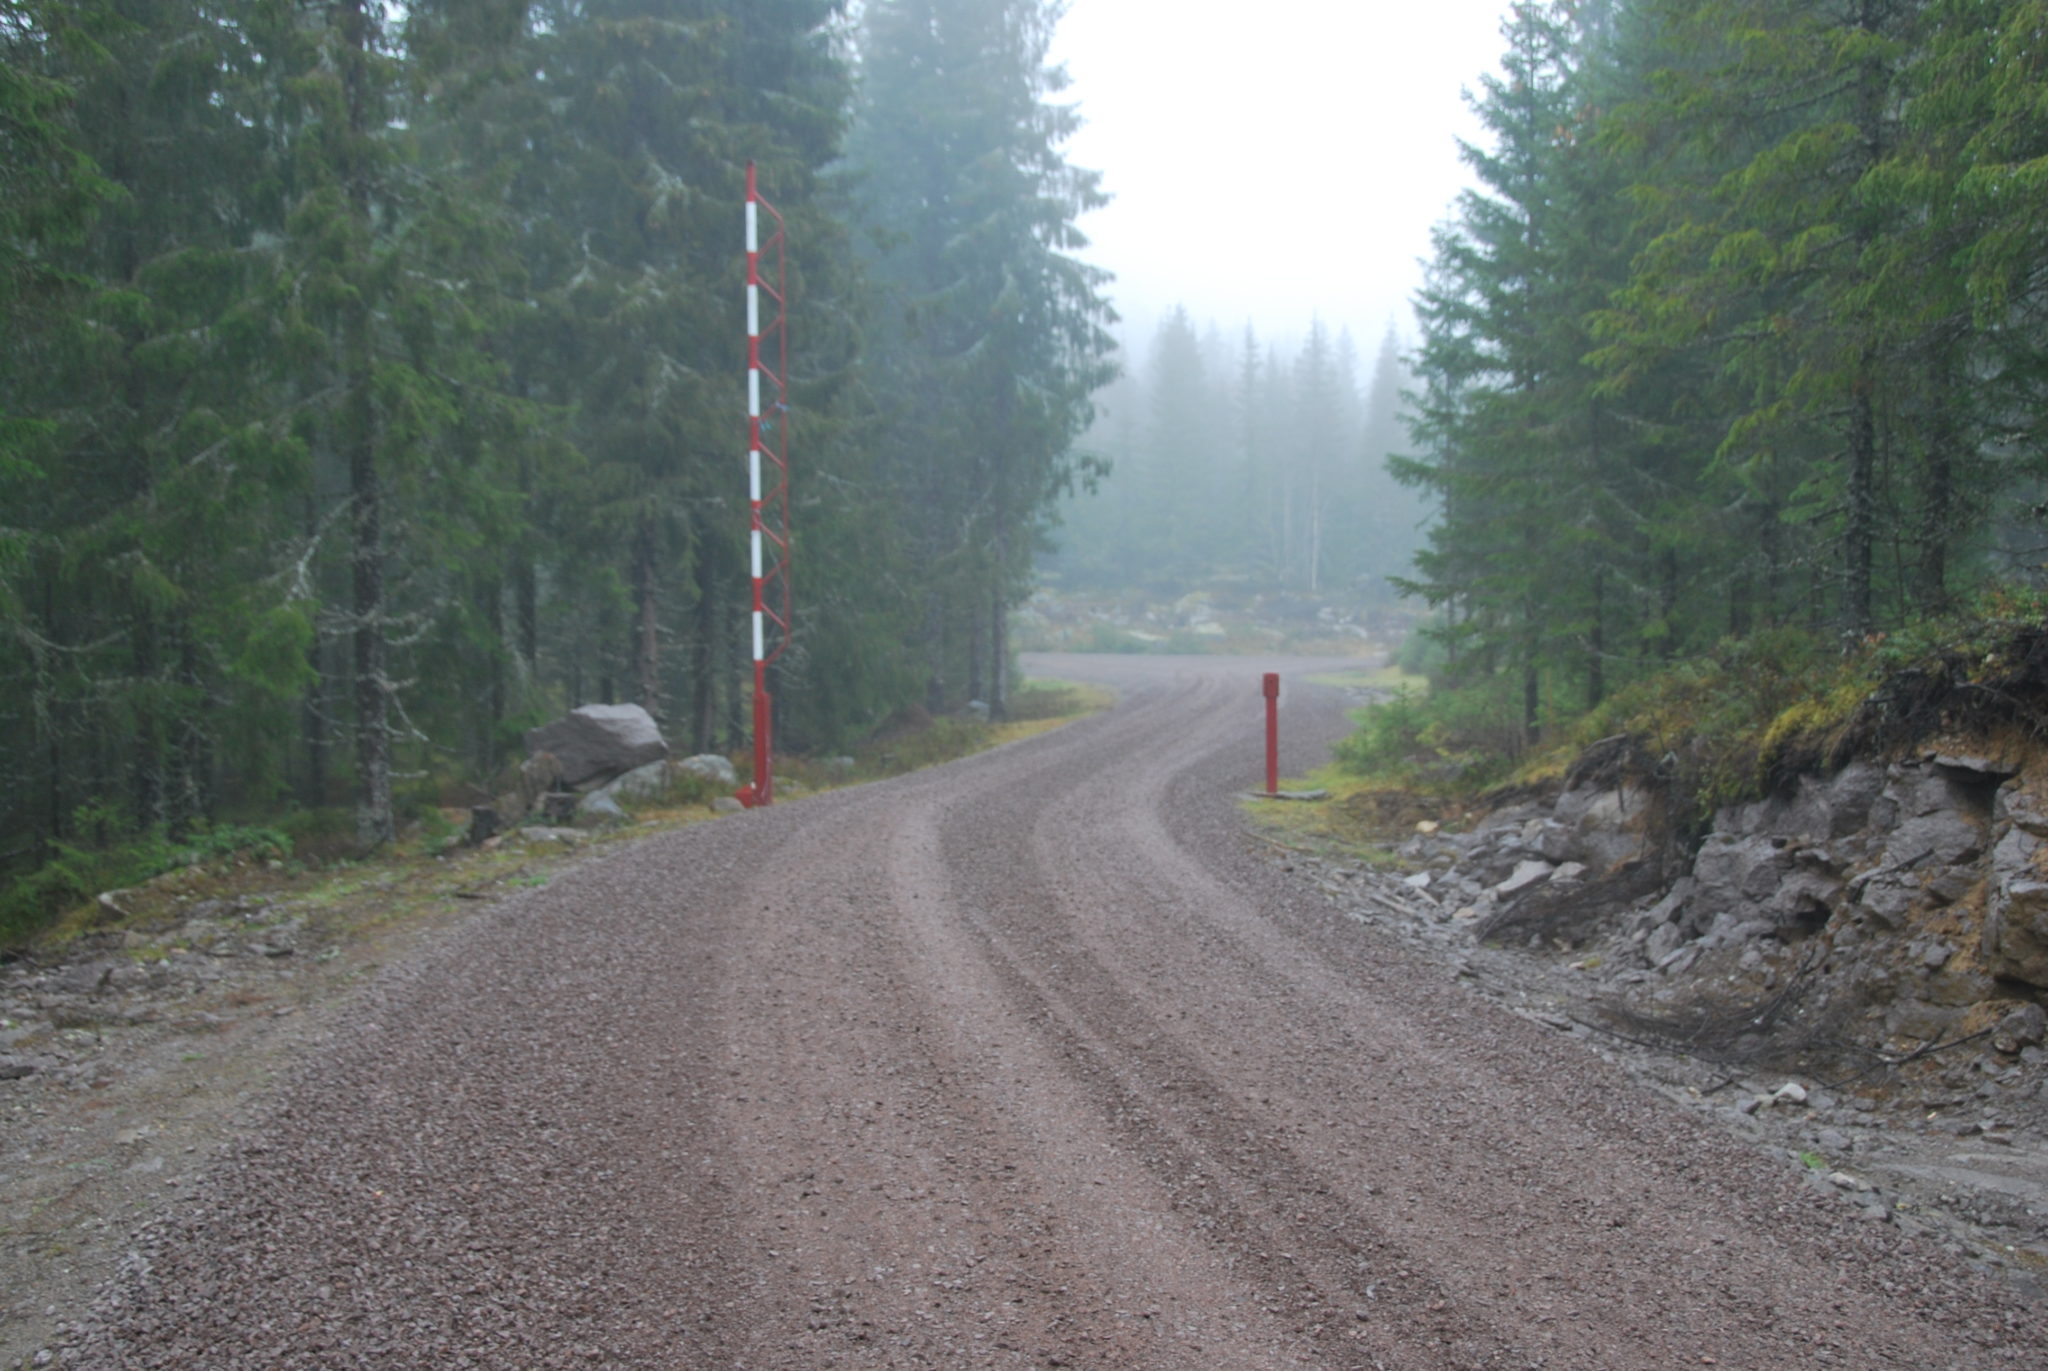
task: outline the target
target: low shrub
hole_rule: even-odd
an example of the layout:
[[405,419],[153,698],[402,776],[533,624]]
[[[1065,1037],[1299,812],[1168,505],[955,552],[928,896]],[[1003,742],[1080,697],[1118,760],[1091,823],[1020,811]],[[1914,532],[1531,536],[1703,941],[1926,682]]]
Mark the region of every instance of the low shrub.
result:
[[[18,946],[51,925],[64,911],[93,900],[99,893],[136,885],[176,868],[242,859],[286,859],[293,847],[284,833],[269,827],[223,824],[201,826],[178,842],[157,833],[101,845],[56,841],[43,863],[0,886],[0,946]],[[80,829],[91,828],[93,815],[80,814]]]

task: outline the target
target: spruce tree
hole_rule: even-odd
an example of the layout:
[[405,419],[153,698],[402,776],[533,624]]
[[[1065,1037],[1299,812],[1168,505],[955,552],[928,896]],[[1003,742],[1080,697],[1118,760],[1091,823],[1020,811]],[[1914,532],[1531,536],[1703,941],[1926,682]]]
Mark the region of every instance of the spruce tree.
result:
[[1006,615],[1023,592],[1034,544],[1056,498],[1081,472],[1073,445],[1088,424],[1091,396],[1112,374],[1104,275],[1072,255],[1085,244],[1073,221],[1103,201],[1098,175],[1069,166],[1060,148],[1078,124],[1075,109],[1055,102],[1066,77],[1046,60],[1058,7],[1043,0],[879,0],[866,9],[861,47],[862,93],[852,146],[863,220],[873,234],[870,270],[882,294],[872,357],[877,382],[896,400],[884,414],[886,445],[904,455],[893,475],[922,520],[915,546],[929,583],[922,635],[930,666],[928,696],[935,706],[958,700],[958,682],[985,686],[992,715],[1001,715],[1008,665]]

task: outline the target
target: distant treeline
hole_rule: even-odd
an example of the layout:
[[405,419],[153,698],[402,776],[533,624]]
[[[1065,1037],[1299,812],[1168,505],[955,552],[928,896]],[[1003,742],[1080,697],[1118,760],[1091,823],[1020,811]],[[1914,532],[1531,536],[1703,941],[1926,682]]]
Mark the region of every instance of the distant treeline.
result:
[[1452,680],[1499,683],[1532,733],[1547,710],[1588,707],[1623,681],[1722,640],[1779,628],[1863,638],[1952,607],[1990,577],[2037,577],[2043,562],[2044,423],[2048,415],[2048,6],[2034,0],[1563,0],[1516,4],[1503,27],[1507,56],[1474,97],[1490,137],[1466,152],[1479,183],[1440,230],[1421,312],[1410,454],[1396,469],[1441,502],[1441,516],[1413,583],[1435,605]]
[[580,701],[644,702],[685,749],[736,747],[748,689],[742,190],[748,161],[790,224],[798,633],[775,682],[787,740],[827,745],[911,707],[1003,700],[1004,621],[1111,364],[1102,275],[1078,261],[1074,221],[1101,193],[1060,151],[1076,120],[1045,57],[1057,6],[1045,0],[347,0],[0,0],[0,865],[70,839],[186,831],[210,817],[352,800],[361,842],[389,838],[410,778],[485,777],[514,752],[521,729]]
[[1064,584],[1142,588],[1172,597],[1209,583],[1369,600],[1392,598],[1394,577],[1408,573],[1424,535],[1428,503],[1389,474],[1387,455],[1405,444],[1400,418],[1406,375],[1398,336],[1389,328],[1361,390],[1359,357],[1350,334],[1314,323],[1306,339],[1289,348],[1259,338],[1252,328],[1228,337],[1212,322],[1199,328],[1183,307],[1162,322],[1141,363],[1104,393],[1084,447],[1108,458],[1111,474],[1094,497],[1077,499],[1064,508],[1058,555],[1049,565]]

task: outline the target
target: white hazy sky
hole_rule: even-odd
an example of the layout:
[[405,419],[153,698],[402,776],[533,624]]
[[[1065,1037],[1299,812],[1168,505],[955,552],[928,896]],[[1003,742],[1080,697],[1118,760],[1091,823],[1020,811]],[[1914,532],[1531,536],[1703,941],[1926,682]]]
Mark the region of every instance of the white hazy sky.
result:
[[1461,93],[1498,64],[1502,0],[1071,0],[1052,55],[1067,66],[1086,126],[1066,147],[1070,163],[1102,171],[1114,204],[1081,221],[1093,244],[1085,257],[1114,271],[1125,339],[1141,351],[1160,317],[1176,303],[1234,333],[1249,321],[1267,338],[1298,338],[1314,317],[1351,331],[1368,360],[1389,320],[1412,337],[1408,299],[1419,284],[1431,230],[1468,178],[1454,140],[1479,134]]

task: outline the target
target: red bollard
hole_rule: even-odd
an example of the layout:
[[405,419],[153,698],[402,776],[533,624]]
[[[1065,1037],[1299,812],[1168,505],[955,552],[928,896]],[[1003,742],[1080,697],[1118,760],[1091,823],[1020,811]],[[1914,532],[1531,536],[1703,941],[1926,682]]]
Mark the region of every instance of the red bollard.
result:
[[1280,691],[1280,678],[1278,673],[1265,673],[1263,677],[1263,693],[1266,703],[1266,791],[1269,796],[1276,795],[1278,790],[1278,732],[1277,709]]

